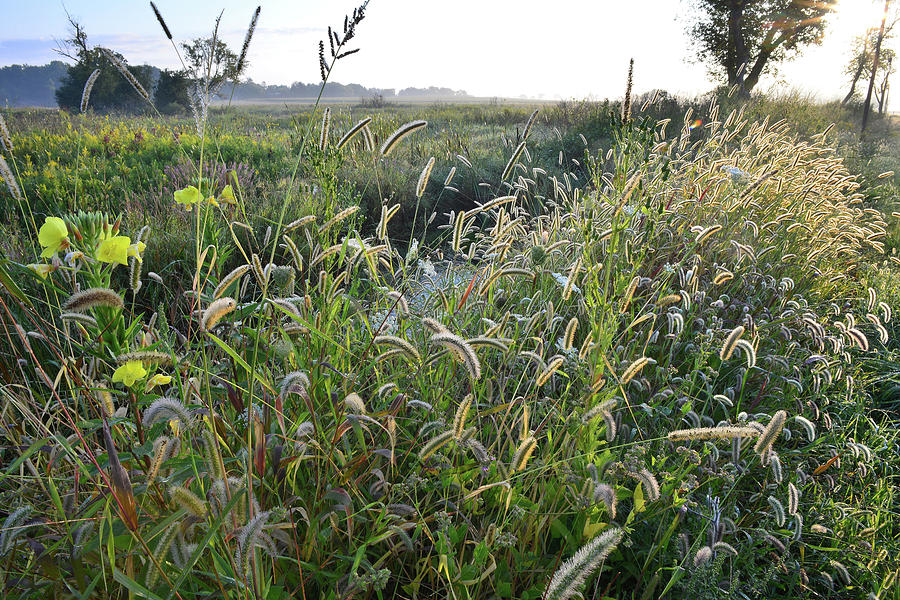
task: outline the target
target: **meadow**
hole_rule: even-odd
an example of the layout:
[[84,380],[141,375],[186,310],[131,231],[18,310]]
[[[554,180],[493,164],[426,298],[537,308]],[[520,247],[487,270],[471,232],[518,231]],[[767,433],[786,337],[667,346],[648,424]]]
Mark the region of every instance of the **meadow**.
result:
[[900,377],[895,311],[900,305],[897,196],[900,155],[891,118],[880,119],[863,141],[857,133],[859,110],[788,95],[740,103],[724,94],[689,100],[651,93],[622,103],[598,102],[302,106],[212,106],[203,121],[187,117],[123,117],[30,110],[4,111],[3,151],[9,170],[0,197],[2,416],[0,585],[15,598],[586,598],[900,598],[897,478]]

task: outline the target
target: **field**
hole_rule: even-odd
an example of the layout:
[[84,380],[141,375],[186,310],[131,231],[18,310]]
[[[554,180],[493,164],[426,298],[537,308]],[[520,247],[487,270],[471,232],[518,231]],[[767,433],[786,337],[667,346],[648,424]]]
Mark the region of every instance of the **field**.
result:
[[0,579],[7,597],[286,598],[628,598],[900,598],[898,497],[900,378],[895,310],[900,309],[897,208],[900,161],[896,124],[885,116],[860,140],[857,110],[790,96],[739,103],[726,95],[689,100],[650,95],[633,99],[630,111],[610,102],[327,105],[212,106],[204,122],[188,117],[118,117],[36,110],[4,111],[8,186],[0,190],[0,269],[2,432]]

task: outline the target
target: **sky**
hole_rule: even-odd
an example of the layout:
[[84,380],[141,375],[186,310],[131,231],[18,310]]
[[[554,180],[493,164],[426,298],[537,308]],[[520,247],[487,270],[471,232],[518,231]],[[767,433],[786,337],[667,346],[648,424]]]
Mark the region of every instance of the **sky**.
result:
[[[384,88],[441,86],[464,90],[474,96],[561,99],[622,97],[629,58],[635,58],[635,89],[638,93],[658,88],[684,95],[701,94],[715,85],[705,66],[694,61],[689,32],[695,18],[690,0],[418,0],[372,0],[354,42],[362,51],[338,63],[332,80]],[[250,66],[247,75],[257,82],[288,84],[297,80],[306,83],[319,81],[316,47],[329,24],[341,28],[344,16],[359,2],[340,0],[155,0],[177,42],[209,34],[216,17],[223,8],[221,35],[237,51],[257,3],[263,5],[258,27],[249,52]],[[178,67],[178,57],[153,16],[148,0],[2,0],[4,17],[0,23],[0,64],[43,64],[59,57],[53,50],[67,34],[67,12],[84,25],[92,45],[108,46],[123,54],[130,64],[151,64],[162,67]],[[844,71],[853,38],[880,21],[881,0],[839,0],[837,11],[829,17],[823,45],[806,48],[801,56],[761,82],[761,90],[797,89],[825,100],[844,96],[848,84]],[[892,110],[900,110],[899,93],[891,104]]]

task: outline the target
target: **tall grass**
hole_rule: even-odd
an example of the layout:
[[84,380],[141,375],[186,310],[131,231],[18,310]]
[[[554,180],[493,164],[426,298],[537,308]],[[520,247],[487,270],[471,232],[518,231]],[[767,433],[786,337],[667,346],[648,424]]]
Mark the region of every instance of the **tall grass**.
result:
[[[58,211],[19,245],[25,259],[3,261],[3,434],[6,463],[0,483],[7,515],[0,531],[1,582],[8,596],[273,598],[494,597],[863,597],[896,598],[895,430],[870,411],[870,381],[880,375],[876,356],[890,350],[891,287],[866,285],[883,256],[889,216],[864,204],[865,191],[823,134],[800,140],[787,124],[710,106],[700,133],[691,113],[673,123],[634,116],[613,128],[607,150],[547,158],[536,151],[542,136],[564,137],[520,114],[526,135],[507,133],[489,170],[462,153],[439,152],[376,211],[373,225],[341,176],[354,164],[383,193],[398,153],[418,144],[423,131],[397,139],[377,116],[350,141],[336,142],[357,120],[330,114],[331,137],[312,114],[277,180],[268,182],[280,195],[269,201],[231,179],[228,187],[200,179],[204,162],[221,163],[228,134],[203,128],[195,182],[166,200],[190,231],[177,269],[158,260],[153,246],[171,243],[155,225],[143,230],[106,213]],[[418,204],[427,187],[451,186],[467,172],[479,195],[449,210],[421,204],[431,235],[388,225],[404,198]]]

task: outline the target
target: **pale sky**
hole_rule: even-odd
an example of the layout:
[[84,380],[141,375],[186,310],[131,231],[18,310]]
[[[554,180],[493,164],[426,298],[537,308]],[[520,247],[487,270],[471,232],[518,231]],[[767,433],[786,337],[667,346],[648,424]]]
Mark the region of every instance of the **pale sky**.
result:
[[[332,80],[386,88],[439,86],[461,89],[478,96],[611,99],[622,95],[629,57],[635,58],[635,88],[638,93],[657,88],[680,94],[699,94],[713,87],[705,66],[693,63],[688,30],[692,22],[690,0],[434,0],[372,0],[354,44],[362,50],[337,65]],[[239,49],[255,5],[263,5],[258,28],[250,50],[250,78],[269,83],[318,82],[316,47],[327,25],[342,26],[343,18],[360,1],[272,0],[160,0],[156,2],[178,42],[209,34],[216,15],[224,8],[221,35],[233,48]],[[86,27],[90,44],[107,46],[121,52],[130,63],[174,67],[180,64],[145,0],[3,0],[3,18],[0,22],[0,66],[19,63],[42,64],[57,57],[52,48],[67,34],[66,9]],[[806,48],[802,57],[783,66],[777,79],[765,79],[761,87],[797,88],[827,99],[842,97],[848,87],[843,71],[853,37],[879,22],[881,0],[840,0],[838,11],[830,16],[823,46]],[[899,93],[892,107],[900,110]]]

